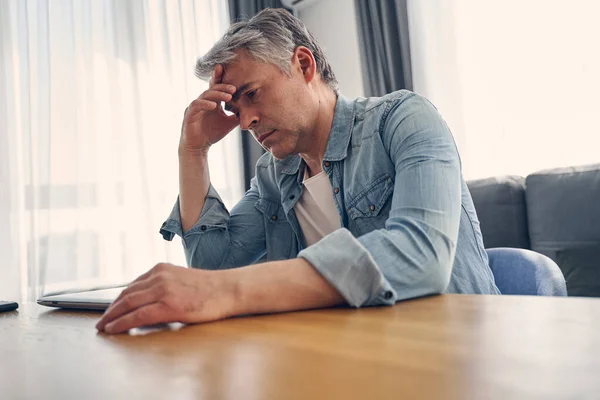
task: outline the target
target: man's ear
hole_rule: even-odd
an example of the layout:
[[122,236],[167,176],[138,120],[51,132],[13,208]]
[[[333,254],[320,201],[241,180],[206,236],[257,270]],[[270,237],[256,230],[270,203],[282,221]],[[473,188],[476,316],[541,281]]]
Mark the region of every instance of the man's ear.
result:
[[309,83],[315,78],[317,71],[317,66],[314,57],[312,53],[308,48],[303,46],[300,46],[295,49],[293,57],[293,62],[294,68],[298,68],[307,83]]

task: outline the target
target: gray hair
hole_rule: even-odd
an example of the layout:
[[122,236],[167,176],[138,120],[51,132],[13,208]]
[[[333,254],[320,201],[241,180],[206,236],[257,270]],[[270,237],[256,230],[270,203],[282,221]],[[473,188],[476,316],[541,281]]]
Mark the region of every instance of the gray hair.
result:
[[202,57],[198,58],[195,69],[195,75],[201,79],[208,79],[217,65],[227,63],[236,57],[235,51],[241,49],[247,51],[252,58],[258,61],[275,65],[287,76],[291,76],[291,58],[297,46],[305,46],[311,51],[315,59],[317,69],[322,79],[334,92],[338,92],[338,82],[325,56],[323,49],[301,21],[283,9],[275,9],[267,8],[249,20],[232,24],[224,36]]

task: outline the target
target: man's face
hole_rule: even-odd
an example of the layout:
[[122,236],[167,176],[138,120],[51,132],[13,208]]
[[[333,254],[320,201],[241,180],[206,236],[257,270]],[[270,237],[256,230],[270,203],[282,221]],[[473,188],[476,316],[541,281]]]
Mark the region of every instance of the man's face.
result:
[[231,101],[226,104],[226,109],[237,114],[242,129],[250,130],[257,141],[278,159],[284,159],[290,155],[305,152],[310,143],[302,143],[308,140],[313,129],[318,111],[318,101],[312,93],[299,65],[292,60],[292,76],[288,77],[275,65],[258,62],[241,52],[235,60],[224,67],[223,83],[234,85],[237,89]]

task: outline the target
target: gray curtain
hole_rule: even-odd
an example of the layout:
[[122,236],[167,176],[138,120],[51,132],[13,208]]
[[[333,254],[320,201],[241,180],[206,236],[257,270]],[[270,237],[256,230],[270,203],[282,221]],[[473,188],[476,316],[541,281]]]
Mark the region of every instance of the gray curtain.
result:
[[[247,20],[261,11],[266,8],[284,8],[279,0],[229,0],[229,7],[230,21],[233,23],[239,21]],[[252,137],[247,131],[242,134],[242,147],[243,157],[244,179],[246,190],[250,189],[250,182],[254,175],[256,162],[265,151]]]
[[247,20],[261,11],[266,8],[285,8],[282,4],[280,0],[229,0],[229,8],[230,20],[232,23],[238,21]]
[[361,59],[362,72],[366,96],[380,96],[401,89],[407,89],[412,90],[412,78],[407,8],[407,0],[355,0]]

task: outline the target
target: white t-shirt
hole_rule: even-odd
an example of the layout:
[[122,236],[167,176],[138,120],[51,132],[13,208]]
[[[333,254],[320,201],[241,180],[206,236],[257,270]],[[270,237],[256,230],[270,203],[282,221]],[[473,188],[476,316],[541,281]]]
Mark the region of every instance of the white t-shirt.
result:
[[308,178],[307,169],[305,169],[305,174],[303,182],[304,190],[295,206],[295,212],[306,242],[307,247],[317,242],[325,236],[341,227],[339,214],[334,202],[332,188],[328,176],[324,171],[312,177]]

